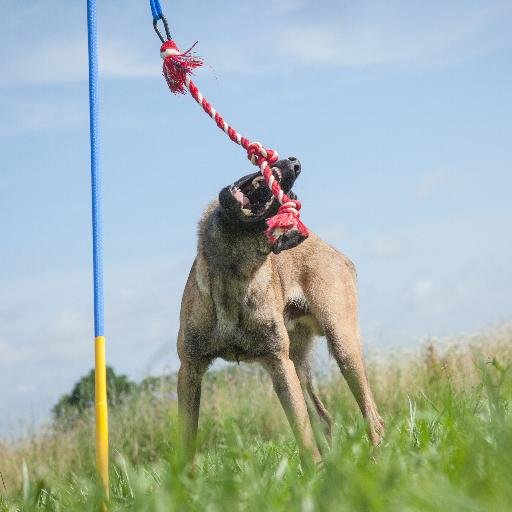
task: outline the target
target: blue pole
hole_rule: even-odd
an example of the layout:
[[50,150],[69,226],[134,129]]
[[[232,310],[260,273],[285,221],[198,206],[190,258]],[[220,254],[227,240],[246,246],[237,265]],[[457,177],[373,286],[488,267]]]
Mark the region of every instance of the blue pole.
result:
[[97,36],[96,11],[96,0],[87,0],[88,32],[89,78],[90,133],[91,169],[92,203],[93,256],[94,290],[94,330],[95,336],[104,336],[103,264],[102,251],[103,236],[102,219],[101,176],[99,164],[99,132],[98,79]]
[[89,92],[90,126],[91,174],[92,208],[93,252],[94,304],[95,365],[95,402],[96,424],[96,462],[98,471],[103,483],[106,495],[108,498],[108,421],[104,321],[103,267],[102,248],[102,215],[101,176],[99,162],[99,131],[98,82],[97,35],[96,12],[96,0],[87,0],[88,49],[89,65]]

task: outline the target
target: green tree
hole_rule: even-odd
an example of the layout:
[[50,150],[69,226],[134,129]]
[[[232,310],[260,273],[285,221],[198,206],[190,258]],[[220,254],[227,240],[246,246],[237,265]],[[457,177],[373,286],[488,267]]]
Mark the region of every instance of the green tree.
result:
[[[66,418],[70,419],[80,415],[94,406],[95,390],[95,369],[75,383],[70,393],[62,396],[52,410],[54,418],[58,420]],[[120,403],[136,390],[137,385],[133,382],[125,375],[116,374],[112,368],[107,365],[107,393],[109,405],[114,406]]]

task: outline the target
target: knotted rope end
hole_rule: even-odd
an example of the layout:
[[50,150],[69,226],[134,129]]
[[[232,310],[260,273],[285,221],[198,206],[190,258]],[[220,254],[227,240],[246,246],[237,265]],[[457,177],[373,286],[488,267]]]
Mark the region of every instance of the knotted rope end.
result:
[[273,247],[282,237],[288,237],[295,232],[302,241],[310,235],[308,229],[300,219],[299,211],[302,204],[297,200],[291,200],[281,205],[276,215],[266,220],[267,226],[265,234],[269,242]]

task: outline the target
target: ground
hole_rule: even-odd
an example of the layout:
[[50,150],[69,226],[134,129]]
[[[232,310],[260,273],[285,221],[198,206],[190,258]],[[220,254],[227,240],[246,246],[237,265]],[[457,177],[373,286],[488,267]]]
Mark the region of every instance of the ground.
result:
[[[336,420],[332,446],[321,468],[301,467],[296,446],[266,375],[253,367],[235,365],[209,375],[205,383],[200,424],[199,451],[195,471],[184,465],[177,442],[175,390],[173,378],[164,379],[155,388],[137,395],[111,411],[111,475],[110,510],[145,511],[191,510],[196,511],[369,511],[508,511],[512,502],[512,484],[510,478],[510,455],[512,451],[512,330],[507,328],[451,343],[431,343],[414,352],[391,350],[371,357],[369,372],[376,397],[386,422],[386,437],[381,447],[370,448],[360,416],[344,382],[334,368],[320,370],[319,388]],[[92,416],[59,424],[12,444],[0,444],[0,511],[98,511],[102,489],[95,479]]]

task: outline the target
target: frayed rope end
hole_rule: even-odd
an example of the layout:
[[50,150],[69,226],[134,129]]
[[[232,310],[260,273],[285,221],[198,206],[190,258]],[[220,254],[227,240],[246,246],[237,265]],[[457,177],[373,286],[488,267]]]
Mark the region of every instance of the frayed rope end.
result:
[[186,92],[189,78],[194,69],[203,65],[203,61],[200,57],[196,56],[191,53],[196,43],[191,48],[184,52],[180,52],[174,41],[170,40],[162,44],[160,51],[161,56],[164,60],[163,65],[163,75],[171,91],[175,94],[183,94]]

